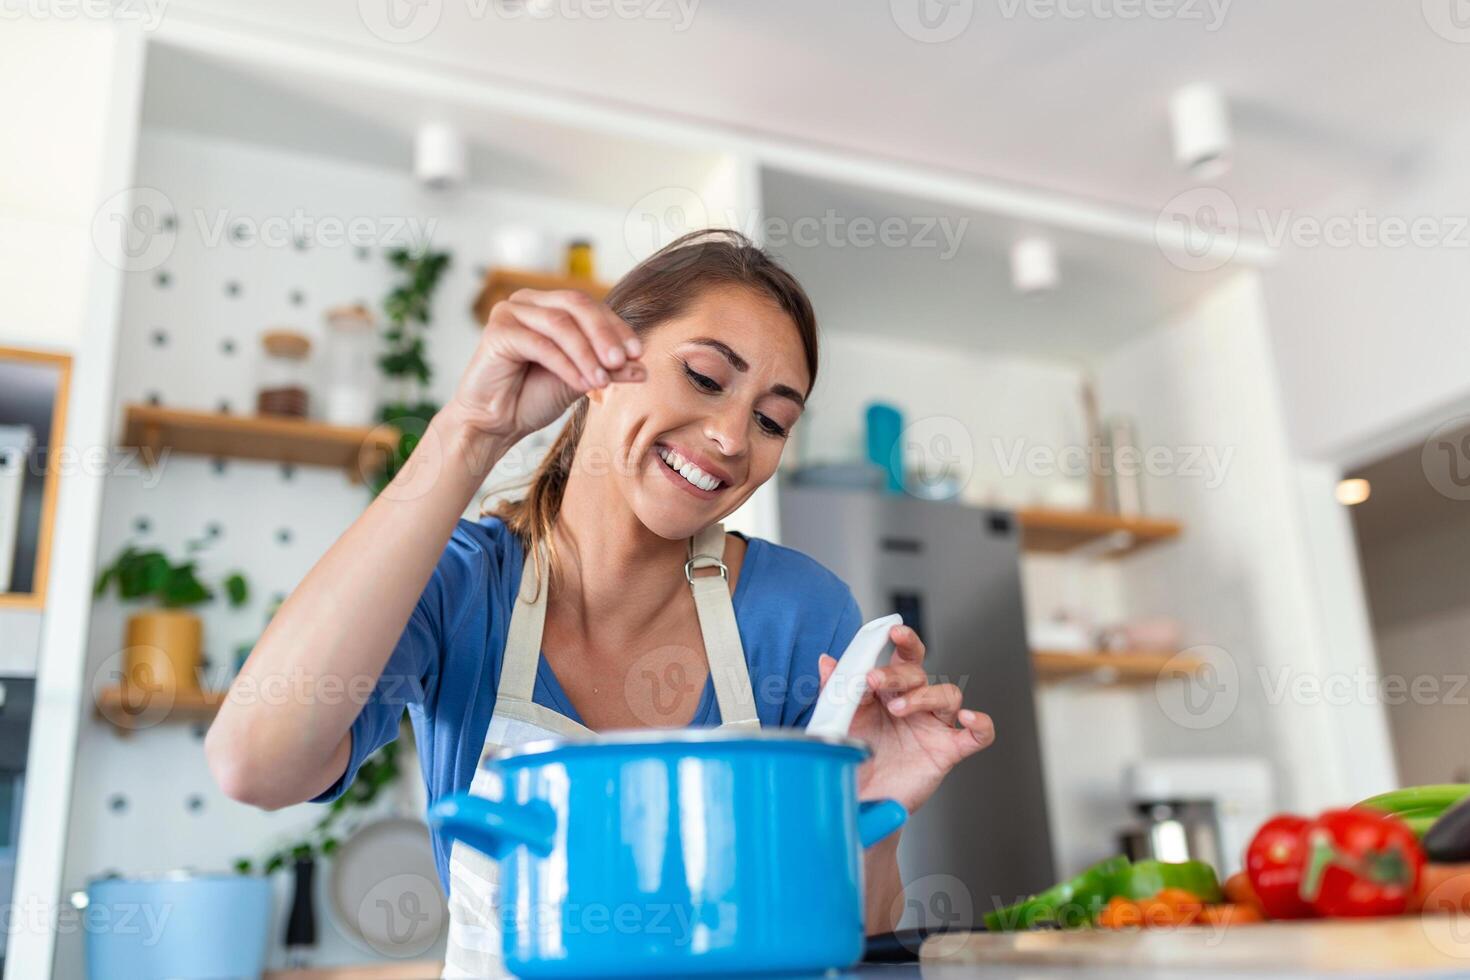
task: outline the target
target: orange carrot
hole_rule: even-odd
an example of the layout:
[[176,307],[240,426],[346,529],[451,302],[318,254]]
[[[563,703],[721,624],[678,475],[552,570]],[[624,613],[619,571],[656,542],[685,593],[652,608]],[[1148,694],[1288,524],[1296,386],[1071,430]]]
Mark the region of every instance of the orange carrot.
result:
[[1470,864],[1426,864],[1422,868],[1418,884],[1410,905],[1410,912],[1422,911],[1426,914],[1453,912],[1463,915],[1470,915]]

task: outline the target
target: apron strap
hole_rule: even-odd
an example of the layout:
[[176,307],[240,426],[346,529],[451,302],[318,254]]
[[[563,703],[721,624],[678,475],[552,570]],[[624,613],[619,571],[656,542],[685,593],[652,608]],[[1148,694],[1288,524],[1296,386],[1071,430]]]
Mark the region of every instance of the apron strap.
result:
[[[723,525],[717,523],[699,532],[690,542],[690,557],[685,566],[685,574],[692,591],[722,723],[726,726],[759,727],[759,720],[728,584],[728,568],[723,561],[725,534]],[[718,574],[695,575],[700,569],[716,569]]]
[[[535,681],[541,654],[548,587],[539,584],[535,565],[528,554],[523,565],[518,598],[514,605],[508,631],[497,698],[509,698],[532,702]],[[544,545],[541,549],[539,568],[549,571]]]

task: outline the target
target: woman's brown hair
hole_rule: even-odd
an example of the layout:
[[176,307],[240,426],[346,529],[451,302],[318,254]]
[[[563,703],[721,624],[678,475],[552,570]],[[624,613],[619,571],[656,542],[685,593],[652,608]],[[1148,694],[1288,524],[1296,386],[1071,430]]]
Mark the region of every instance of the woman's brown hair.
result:
[[[810,382],[815,382],[818,363],[817,325],[811,302],[797,280],[767,253],[739,232],[728,230],[701,230],[681,236],[638,264],[617,283],[607,296],[606,304],[640,335],[681,313],[707,289],[728,286],[745,287],[774,301],[794,321],[804,350]],[[585,423],[589,403],[585,396],[574,405],[570,417],[532,477],[528,491],[522,499],[503,502],[492,510],[519,539],[541,578],[540,547],[549,542]]]

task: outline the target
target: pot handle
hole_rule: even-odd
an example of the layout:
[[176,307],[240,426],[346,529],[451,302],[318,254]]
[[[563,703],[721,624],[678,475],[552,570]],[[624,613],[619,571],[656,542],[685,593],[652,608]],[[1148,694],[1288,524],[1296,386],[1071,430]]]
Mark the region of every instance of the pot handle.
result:
[[538,856],[545,857],[551,852],[556,828],[555,812],[541,799],[520,803],[461,793],[439,800],[428,810],[429,825],[498,860],[507,856],[518,846],[524,846]]
[[882,840],[902,827],[908,818],[908,813],[902,805],[891,799],[865,801],[859,802],[858,822],[858,834],[863,847],[868,848]]

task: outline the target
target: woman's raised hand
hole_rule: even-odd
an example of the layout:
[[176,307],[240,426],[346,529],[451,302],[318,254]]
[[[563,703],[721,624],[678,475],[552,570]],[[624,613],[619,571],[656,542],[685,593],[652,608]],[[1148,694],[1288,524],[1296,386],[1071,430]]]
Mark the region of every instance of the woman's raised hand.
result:
[[510,443],[552,422],[580,396],[614,382],[640,382],[646,378],[646,369],[637,362],[643,350],[631,327],[604,304],[573,290],[545,291],[521,289],[493,307],[477,349],[459,383],[452,404],[456,418],[476,434]]

